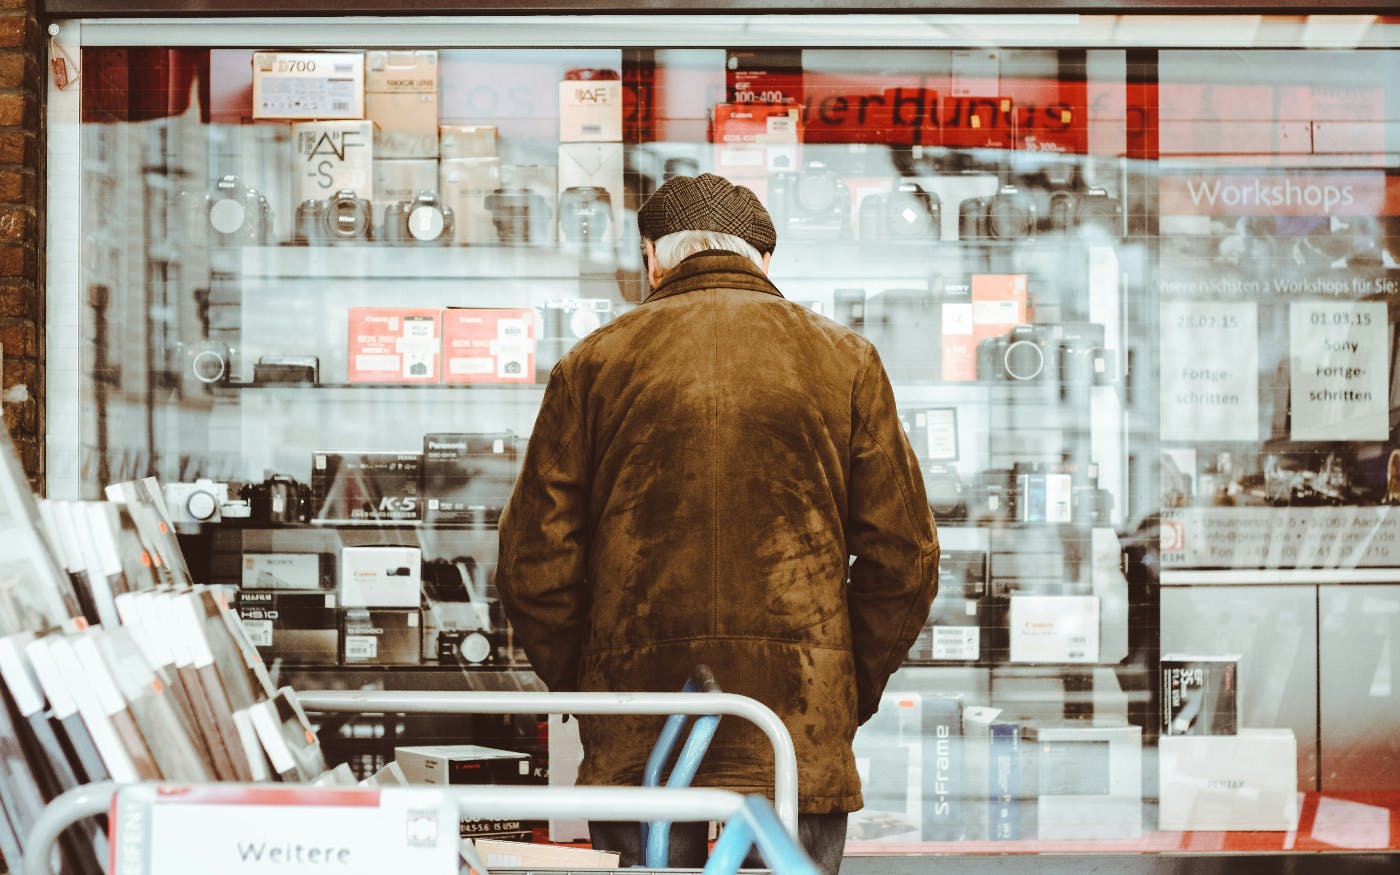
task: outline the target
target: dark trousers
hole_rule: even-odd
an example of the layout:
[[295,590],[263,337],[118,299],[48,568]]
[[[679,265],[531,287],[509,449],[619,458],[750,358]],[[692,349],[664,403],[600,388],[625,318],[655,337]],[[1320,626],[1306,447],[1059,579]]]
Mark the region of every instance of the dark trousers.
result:
[[[800,814],[798,826],[801,845],[825,875],[838,875],[844,851],[848,815],[844,813],[828,814]],[[613,822],[591,821],[589,825],[592,843],[595,849],[620,853],[620,868],[640,864],[640,826],[634,822]],[[708,857],[708,823],[697,823],[675,823],[671,826],[669,867],[673,868],[702,869]],[[744,862],[744,868],[767,868],[754,850]]]

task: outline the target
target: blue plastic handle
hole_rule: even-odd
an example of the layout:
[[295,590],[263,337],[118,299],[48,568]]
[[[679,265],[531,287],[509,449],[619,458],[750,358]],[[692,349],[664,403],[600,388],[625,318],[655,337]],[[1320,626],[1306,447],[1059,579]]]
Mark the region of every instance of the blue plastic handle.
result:
[[[666,787],[687,787],[693,779],[717,731],[720,715],[704,715],[696,719],[675,764],[666,780]],[[661,773],[688,719],[687,715],[671,715],[666,721],[645,767],[643,779],[643,786],[658,786],[661,781]],[[666,868],[669,864],[670,821],[654,821],[641,823],[641,843],[644,865],[651,868]],[[716,693],[719,689],[707,667],[702,666],[697,669],[696,676],[686,682],[681,692],[689,693],[702,690]]]
[[823,875],[821,870],[782,825],[766,798],[759,796],[750,796],[745,799],[744,808],[727,822],[703,870],[703,875],[734,875],[742,865],[750,848],[756,846],[769,869],[776,875]]

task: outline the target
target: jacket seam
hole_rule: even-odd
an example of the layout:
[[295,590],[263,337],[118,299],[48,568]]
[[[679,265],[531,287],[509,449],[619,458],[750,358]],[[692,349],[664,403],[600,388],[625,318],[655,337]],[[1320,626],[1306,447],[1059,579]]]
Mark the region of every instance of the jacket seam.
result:
[[[719,321],[715,316],[712,305],[709,311],[711,326],[710,376],[711,382],[708,402],[710,407],[708,443],[707,451],[710,457],[707,466],[709,477],[711,537],[710,563],[711,577],[710,621],[709,630],[716,631],[719,627],[719,615],[720,587],[719,560],[720,544],[719,521],[718,452],[719,408],[718,391]],[[709,293],[709,304],[713,304],[716,293],[712,289]]]

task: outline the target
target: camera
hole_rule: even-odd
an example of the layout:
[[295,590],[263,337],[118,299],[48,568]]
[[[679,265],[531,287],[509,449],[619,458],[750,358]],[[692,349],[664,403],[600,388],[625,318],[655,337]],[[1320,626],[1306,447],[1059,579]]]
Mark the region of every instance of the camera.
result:
[[868,196],[861,201],[859,212],[859,230],[861,239],[939,239],[941,229],[941,205],[937,195],[929,192],[916,182],[902,182],[890,194],[875,194]]
[[942,464],[928,464],[923,467],[922,476],[930,509],[939,521],[957,521],[967,519],[968,508],[964,493],[964,487],[953,466]]
[[450,561],[439,559],[423,563],[423,592],[426,602],[424,617],[423,655],[425,659],[446,663],[456,662],[468,665],[479,665],[493,662],[497,644],[493,637],[492,609],[494,602],[485,596],[484,585],[477,581],[482,572],[472,557],[458,557]]
[[566,189],[559,195],[559,214],[561,235],[567,240],[586,243],[606,237],[612,217],[612,199],[606,188],[595,186],[574,186]]
[[832,169],[821,161],[808,161],[799,172],[786,172],[773,175],[769,184],[769,208],[780,239],[785,233],[800,237],[835,239],[850,236],[851,200],[848,188]]
[[206,196],[206,216],[212,240],[216,245],[225,246],[248,245],[265,245],[273,241],[273,214],[267,199],[254,189],[245,187],[236,175],[229,174],[220,177],[211,193]]
[[1055,335],[1056,326],[1028,324],[1015,326],[1009,333],[984,339],[978,345],[977,373],[980,380],[1034,381],[1059,378],[1058,344]]
[[1115,376],[1111,354],[1104,347],[1104,326],[1098,323],[1084,322],[1070,322],[1059,325],[1059,351],[1060,379],[1066,384],[1087,384],[1102,385],[1112,382]]
[[253,382],[260,385],[275,384],[319,384],[319,357],[312,355],[265,355],[259,357],[253,368]]
[[1049,203],[1049,225],[1052,230],[1063,233],[1078,229],[1115,238],[1122,237],[1123,209],[1121,202],[1103,189],[1090,189],[1083,192],[1059,190],[1051,195]]
[[453,242],[455,233],[455,218],[452,209],[446,206],[436,193],[420,190],[413,200],[393,203],[385,207],[382,221],[377,232],[377,237],[385,242],[430,245],[449,245]]
[[486,196],[486,207],[490,212],[500,242],[506,244],[521,244],[530,242],[532,238],[543,238],[543,234],[535,231],[546,226],[549,219],[550,207],[543,195],[521,188],[502,188]]
[[193,482],[180,482],[165,484],[162,491],[165,504],[174,524],[216,523],[221,521],[221,507],[229,501],[228,484],[207,479],[197,479]]
[[310,519],[311,497],[310,488],[287,476],[272,474],[261,483],[244,485],[239,492],[239,497],[247,501],[249,506],[248,518],[255,522],[266,524],[290,524],[306,522]]
[[177,345],[177,360],[174,364],[182,369],[182,382],[187,389],[199,390],[200,386],[211,386],[226,384],[231,379],[232,351],[228,345],[219,341],[206,339],[190,343]]
[[965,240],[991,239],[1002,240],[1019,240],[1030,236],[1036,227],[1037,218],[1034,204],[1026,192],[1013,185],[1004,185],[992,196],[964,199],[959,206],[959,237]]
[[370,239],[373,224],[370,200],[358,197],[353,190],[343,189],[325,200],[309,199],[299,205],[296,212],[293,236],[294,242],[302,244],[323,244],[339,242],[358,242]]

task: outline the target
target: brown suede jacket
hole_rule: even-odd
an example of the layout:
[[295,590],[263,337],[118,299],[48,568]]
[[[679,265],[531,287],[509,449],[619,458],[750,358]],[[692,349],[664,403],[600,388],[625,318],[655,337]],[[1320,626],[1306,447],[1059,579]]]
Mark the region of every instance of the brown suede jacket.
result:
[[[591,334],[555,367],[547,387],[514,493],[501,520],[497,583],[506,613],[536,672],[551,690],[678,691],[696,664],[710,665],[723,690],[755,697],[777,711],[793,736],[798,756],[800,809],[809,813],[857,811],[863,803],[850,743],[858,724],[873,715],[885,686],[927,618],[937,588],[938,542],[918,465],[897,417],[891,385],[872,345],[864,337],[785,298],[750,260],[727,252],[704,252],[679,263],[642,306]],[[583,717],[582,784],[637,785],[660,726],[660,717]],[[761,732],[736,717],[724,719],[695,784],[772,795],[772,750]]]

